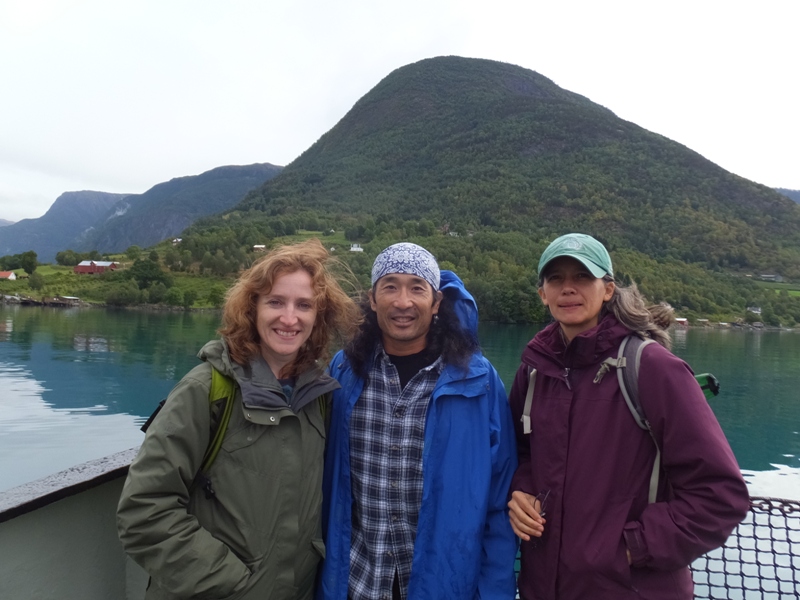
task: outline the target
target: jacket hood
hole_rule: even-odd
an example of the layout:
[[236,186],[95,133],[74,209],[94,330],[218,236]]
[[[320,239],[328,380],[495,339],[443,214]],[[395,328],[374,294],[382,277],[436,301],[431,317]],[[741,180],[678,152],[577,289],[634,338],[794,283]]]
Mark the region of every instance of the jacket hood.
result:
[[599,357],[604,356],[616,349],[622,341],[631,331],[623,325],[611,314],[607,314],[596,326],[578,335],[565,347],[558,322],[552,323],[542,330],[527,344],[522,356],[522,363],[542,369],[542,359],[556,369],[588,367],[597,363]]
[[458,318],[463,328],[477,338],[478,330],[478,311],[477,304],[473,297],[466,289],[462,281],[454,272],[447,270],[442,270],[440,274],[440,290],[444,295],[452,304]]
[[214,340],[205,344],[198,354],[199,358],[208,363],[222,374],[235,380],[241,389],[243,409],[253,409],[248,414],[248,419],[263,424],[276,424],[280,421],[275,419],[275,415],[259,412],[264,409],[268,411],[289,409],[296,414],[306,405],[318,397],[339,387],[339,383],[316,366],[299,375],[296,379],[291,396],[287,398],[283,387],[263,360],[258,356],[247,365],[241,365],[233,362],[229,355],[227,346],[223,340]]
[[228,352],[227,346],[223,340],[218,339],[207,342],[198,353],[197,357],[201,360],[208,363],[223,375],[234,379],[233,364]]

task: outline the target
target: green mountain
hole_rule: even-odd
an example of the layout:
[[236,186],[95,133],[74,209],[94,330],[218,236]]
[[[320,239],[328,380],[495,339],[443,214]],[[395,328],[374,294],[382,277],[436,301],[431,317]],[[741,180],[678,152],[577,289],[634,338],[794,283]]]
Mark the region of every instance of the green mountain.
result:
[[82,251],[97,249],[103,252],[120,252],[133,245],[147,247],[178,234],[200,217],[221,212],[237,204],[247,192],[259,186],[281,172],[282,167],[264,163],[244,166],[225,166],[216,168],[196,176],[179,177],[157,185],[141,195],[130,195],[110,212],[100,224],[84,232],[72,242],[72,249]]
[[365,217],[410,220],[428,219],[437,227],[461,233],[485,231],[518,232],[544,240],[569,230],[595,234],[612,248],[631,248],[653,258],[700,263],[711,269],[781,272],[785,277],[800,278],[800,207],[777,192],[729,173],[684,146],[617,117],[612,112],[530,70],[494,61],[441,56],[396,69],[358,102],[337,125],[284,170],[280,176],[246,198],[238,210],[256,210],[284,218],[308,210],[355,221]]

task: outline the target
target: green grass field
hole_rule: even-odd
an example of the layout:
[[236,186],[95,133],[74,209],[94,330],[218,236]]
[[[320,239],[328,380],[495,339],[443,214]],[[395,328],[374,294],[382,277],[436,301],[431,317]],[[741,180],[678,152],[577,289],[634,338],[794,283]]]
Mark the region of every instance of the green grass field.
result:
[[322,231],[317,231],[299,230],[295,235],[278,237],[274,239],[275,244],[288,244],[313,238],[318,238],[326,248],[335,247],[338,249],[349,249],[351,242],[345,239],[344,231],[340,230],[326,236]]
[[759,281],[757,282],[759,286],[767,289],[772,289],[778,292],[786,290],[790,296],[800,296],[800,284],[796,283],[783,283]]

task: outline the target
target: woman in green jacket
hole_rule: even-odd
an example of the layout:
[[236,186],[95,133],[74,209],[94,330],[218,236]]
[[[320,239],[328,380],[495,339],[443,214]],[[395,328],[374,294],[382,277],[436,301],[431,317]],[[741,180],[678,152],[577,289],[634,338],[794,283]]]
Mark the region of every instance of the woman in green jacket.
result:
[[[146,600],[183,598],[285,600],[312,598],[317,565],[324,556],[320,520],[322,463],[325,441],[326,398],[339,384],[322,371],[333,336],[350,334],[357,323],[357,308],[331,274],[329,254],[317,239],[273,250],[244,273],[229,292],[223,314],[222,339],[207,343],[198,355],[202,361],[176,385],[149,430],[128,475],[117,512],[118,532],[126,552],[150,575]],[[195,482],[218,420],[215,413],[220,403],[209,399],[213,368],[235,383],[232,411],[219,452],[200,485]]]

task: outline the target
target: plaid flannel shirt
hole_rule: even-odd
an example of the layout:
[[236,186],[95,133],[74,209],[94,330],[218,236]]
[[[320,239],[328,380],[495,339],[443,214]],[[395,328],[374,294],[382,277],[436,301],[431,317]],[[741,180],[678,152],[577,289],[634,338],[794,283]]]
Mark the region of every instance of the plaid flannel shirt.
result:
[[424,438],[427,409],[443,364],[440,358],[414,376],[402,390],[397,370],[380,347],[375,355],[362,394],[353,408],[350,427],[350,457],[353,500],[349,595],[350,600],[379,600],[391,598],[393,580],[397,571],[402,599],[406,598],[411,569],[418,518],[422,500]]

